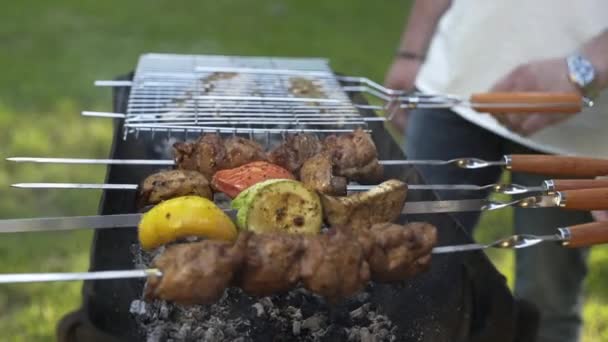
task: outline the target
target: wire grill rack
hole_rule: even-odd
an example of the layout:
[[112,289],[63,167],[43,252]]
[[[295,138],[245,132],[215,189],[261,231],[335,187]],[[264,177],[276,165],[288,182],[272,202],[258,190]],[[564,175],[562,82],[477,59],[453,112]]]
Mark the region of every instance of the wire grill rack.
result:
[[109,113],[105,116],[124,118],[124,136],[146,132],[158,133],[162,132],[177,133],[203,132],[265,134],[301,132],[335,133],[351,131],[358,127],[366,127],[366,123],[330,68],[327,59],[184,55],[162,54],[147,54],[141,56],[132,82],[127,112],[123,114]]

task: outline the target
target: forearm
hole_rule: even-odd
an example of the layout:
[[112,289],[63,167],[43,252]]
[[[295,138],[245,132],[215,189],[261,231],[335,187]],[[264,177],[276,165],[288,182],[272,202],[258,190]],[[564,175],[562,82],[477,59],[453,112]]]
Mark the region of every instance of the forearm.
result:
[[416,0],[413,5],[411,10],[410,15],[404,30],[399,47],[400,51],[407,51],[422,56],[426,55],[427,50],[430,44],[431,39],[435,32],[438,22],[447,9],[450,7],[452,0]]
[[596,36],[584,45],[581,49],[582,54],[592,63],[597,73],[596,77],[597,81],[597,86],[602,90],[608,88],[608,30],[604,30],[602,33]]

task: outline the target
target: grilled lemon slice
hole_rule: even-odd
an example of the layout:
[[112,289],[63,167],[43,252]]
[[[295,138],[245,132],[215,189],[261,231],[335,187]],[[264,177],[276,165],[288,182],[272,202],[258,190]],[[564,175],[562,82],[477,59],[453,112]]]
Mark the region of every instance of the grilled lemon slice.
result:
[[191,236],[220,240],[233,241],[237,236],[237,229],[230,218],[210,200],[197,196],[185,196],[175,198],[162,202],[143,215],[138,227],[138,234],[140,243],[143,249],[147,250],[155,248],[167,243]]

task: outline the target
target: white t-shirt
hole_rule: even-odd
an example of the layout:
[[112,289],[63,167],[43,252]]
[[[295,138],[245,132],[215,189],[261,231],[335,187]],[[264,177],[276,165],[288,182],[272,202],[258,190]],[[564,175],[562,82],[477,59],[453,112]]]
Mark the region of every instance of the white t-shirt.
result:
[[[472,93],[486,91],[497,81],[518,65],[532,60],[566,56],[574,52],[584,43],[608,28],[608,0],[454,0],[451,7],[441,19],[429,50],[427,58],[417,78],[416,85],[421,91],[433,93],[446,93],[469,97]],[[458,107],[454,110],[466,119],[509,139],[543,152],[589,156],[608,157],[608,91],[604,91],[595,101],[595,106],[561,123],[544,129],[530,137],[523,137],[508,130],[489,115],[478,113],[468,108]]]

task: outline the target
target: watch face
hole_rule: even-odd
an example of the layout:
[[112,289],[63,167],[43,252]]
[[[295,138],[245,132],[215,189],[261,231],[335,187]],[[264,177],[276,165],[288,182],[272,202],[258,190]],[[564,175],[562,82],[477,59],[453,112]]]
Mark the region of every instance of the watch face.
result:
[[595,77],[595,73],[593,65],[587,60],[583,56],[578,55],[568,57],[567,62],[571,79],[581,87],[585,87],[593,81]]

